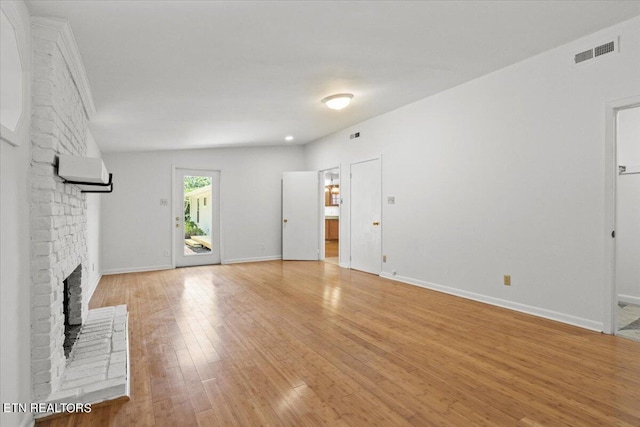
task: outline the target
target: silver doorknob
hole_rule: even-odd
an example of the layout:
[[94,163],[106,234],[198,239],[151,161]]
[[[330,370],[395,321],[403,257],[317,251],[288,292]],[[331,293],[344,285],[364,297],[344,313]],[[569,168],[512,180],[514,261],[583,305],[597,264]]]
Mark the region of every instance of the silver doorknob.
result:
[[286,223],[288,222],[288,219],[284,219],[283,222]]
[[176,217],[176,221],[180,221],[180,217],[178,217],[180,216]]
[[379,224],[379,222],[373,222],[374,227],[375,226],[378,226]]

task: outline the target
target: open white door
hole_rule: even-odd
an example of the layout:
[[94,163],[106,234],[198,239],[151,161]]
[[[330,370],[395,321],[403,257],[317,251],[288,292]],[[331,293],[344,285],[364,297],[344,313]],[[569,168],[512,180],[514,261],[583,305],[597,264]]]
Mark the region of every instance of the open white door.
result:
[[319,215],[319,180],[317,172],[301,172],[284,172],[282,183],[282,209],[283,215],[282,222],[282,240],[283,260],[319,260],[319,237],[318,233]]
[[351,268],[362,271],[379,275],[381,271],[381,166],[380,158],[351,165],[350,219],[351,241]]

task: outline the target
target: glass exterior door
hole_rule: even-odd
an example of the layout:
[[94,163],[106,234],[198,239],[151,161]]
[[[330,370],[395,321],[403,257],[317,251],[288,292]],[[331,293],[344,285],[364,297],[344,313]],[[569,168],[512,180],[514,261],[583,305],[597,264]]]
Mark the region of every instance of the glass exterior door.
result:
[[220,245],[219,230],[219,171],[176,169],[176,189],[175,216],[176,266],[180,267],[185,266],[213,264],[218,264],[221,260],[219,249]]

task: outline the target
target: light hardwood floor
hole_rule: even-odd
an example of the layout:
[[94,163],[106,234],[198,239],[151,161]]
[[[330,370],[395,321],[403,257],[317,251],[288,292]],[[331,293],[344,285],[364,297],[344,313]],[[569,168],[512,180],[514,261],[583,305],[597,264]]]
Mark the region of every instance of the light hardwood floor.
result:
[[337,240],[325,240],[325,257],[330,258],[337,258],[339,253],[339,241]]
[[91,414],[68,416],[46,421],[38,426],[312,426],[436,425],[447,426],[541,426],[640,425],[640,343],[605,335],[340,268],[329,263],[278,261],[104,276],[91,303],[91,308],[126,303],[129,310],[132,382],[131,401],[95,409]]

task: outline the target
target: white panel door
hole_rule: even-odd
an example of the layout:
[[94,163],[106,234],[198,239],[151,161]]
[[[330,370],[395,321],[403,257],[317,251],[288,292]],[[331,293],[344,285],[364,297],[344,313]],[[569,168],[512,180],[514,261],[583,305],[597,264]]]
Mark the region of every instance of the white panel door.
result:
[[379,275],[381,271],[381,163],[379,158],[351,165],[350,221],[351,239],[351,268],[362,271]]
[[319,181],[318,172],[284,172],[282,182],[282,209],[283,215],[282,222],[282,247],[284,260],[319,260]]
[[173,222],[175,241],[175,259],[177,267],[216,264],[220,264],[221,260],[220,245],[220,172],[216,171],[176,168],[175,177],[175,194]]

